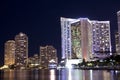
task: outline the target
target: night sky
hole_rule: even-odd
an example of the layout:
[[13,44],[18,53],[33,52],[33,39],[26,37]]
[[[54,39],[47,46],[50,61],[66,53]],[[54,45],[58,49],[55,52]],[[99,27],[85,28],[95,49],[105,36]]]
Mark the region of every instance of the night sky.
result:
[[[58,53],[58,57],[60,58],[61,54],[61,34],[60,17],[76,18],[85,17],[89,18],[91,20],[110,20],[111,26],[112,38],[112,42],[114,38],[113,34],[117,29],[117,17],[116,13],[119,9],[120,11],[120,1],[118,0],[103,0],[97,1],[99,0],[94,1],[90,0],[86,1],[88,0],[15,0],[1,0],[0,3],[0,64],[3,64],[4,50],[4,43],[8,40],[14,39],[15,35],[19,34],[19,32],[23,32],[23,33],[27,34],[27,35],[29,39],[29,56],[31,56],[36,53],[39,54],[39,47],[41,46],[52,45],[57,49]],[[112,44],[114,44],[113,41]]]

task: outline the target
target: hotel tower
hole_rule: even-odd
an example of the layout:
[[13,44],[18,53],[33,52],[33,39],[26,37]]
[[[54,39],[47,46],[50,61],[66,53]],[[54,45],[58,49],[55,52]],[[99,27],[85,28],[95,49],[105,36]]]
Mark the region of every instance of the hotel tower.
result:
[[[95,57],[100,57],[98,58],[106,57],[108,53],[109,56],[110,55],[111,47],[111,43],[110,30],[110,26],[109,21],[91,21],[87,18],[84,18],[74,19],[61,17],[61,30],[62,46],[62,59],[84,59],[88,61],[89,60]],[[103,55],[103,51],[104,53],[106,55]]]
[[83,58],[87,60],[89,60],[90,56],[89,58],[91,52],[92,44],[91,45],[92,36],[91,27],[92,29],[90,22],[88,18],[73,19],[67,18],[63,18],[62,16],[61,21],[61,25],[62,41],[62,59],[66,58],[71,59],[83,59]]

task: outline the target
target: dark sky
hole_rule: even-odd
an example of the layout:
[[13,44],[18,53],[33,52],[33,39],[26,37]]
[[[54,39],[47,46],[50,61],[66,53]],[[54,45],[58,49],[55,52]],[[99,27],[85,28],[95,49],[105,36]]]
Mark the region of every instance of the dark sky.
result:
[[119,9],[120,11],[120,1],[118,0],[103,0],[98,1],[86,0],[42,0],[15,0],[1,0],[0,3],[0,37],[1,35],[0,42],[0,63],[3,63],[4,51],[4,44],[7,40],[14,39],[15,35],[19,33],[20,32],[22,32],[28,35],[29,39],[29,56],[33,55],[35,53],[39,53],[39,46],[52,45],[58,50],[58,54],[59,58],[61,54],[61,37],[60,18],[61,16],[64,17],[74,18],[87,17],[91,20],[110,20],[111,22],[111,29],[112,35],[116,29],[117,31],[117,17],[116,13]]

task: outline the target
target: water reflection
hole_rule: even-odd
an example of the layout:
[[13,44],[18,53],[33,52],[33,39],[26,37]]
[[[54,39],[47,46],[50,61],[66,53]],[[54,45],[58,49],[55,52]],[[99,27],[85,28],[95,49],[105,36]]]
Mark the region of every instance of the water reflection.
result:
[[82,80],[82,71],[81,70],[77,70],[76,68],[76,70],[70,69],[62,69],[64,70],[60,70],[60,74],[62,75],[59,76],[59,80]]
[[81,70],[75,69],[77,70],[71,69],[62,69],[64,70],[60,70],[60,72],[61,76],[59,76],[59,80],[120,80],[120,71],[112,70],[113,71],[101,70]]
[[50,80],[56,80],[56,75],[55,70],[50,70]]
[[71,69],[66,69],[56,70],[52,69],[50,70],[14,70],[0,71],[0,80],[120,80],[120,71],[112,70],[111,71],[105,70],[87,70]]
[[14,72],[11,70],[7,72],[6,73],[6,74],[2,76],[4,76],[4,80],[12,80],[12,79],[14,76]]

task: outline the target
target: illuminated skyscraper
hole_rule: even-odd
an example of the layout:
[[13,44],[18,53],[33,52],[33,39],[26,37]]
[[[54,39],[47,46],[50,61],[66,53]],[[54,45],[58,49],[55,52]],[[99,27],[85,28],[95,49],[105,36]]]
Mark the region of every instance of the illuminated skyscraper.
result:
[[102,52],[107,52],[106,54],[110,55],[111,47],[111,43],[110,30],[110,26],[109,21],[91,21],[87,18],[72,19],[68,18],[63,18],[62,16],[61,21],[61,28],[62,44],[62,59],[66,59],[64,58],[71,59],[82,59],[84,58],[85,60],[89,60],[94,57],[103,57],[106,55],[102,56]]
[[117,31],[115,34],[115,41],[116,51],[116,55],[120,55],[120,51],[119,46],[120,48],[119,41],[119,35]]
[[[120,51],[120,11],[117,12],[118,25],[118,30],[119,40],[119,44],[118,48],[119,50],[118,51]],[[119,53],[120,53],[120,52],[119,52]]]
[[93,56],[95,57],[102,58],[107,57],[111,55],[112,55],[111,52],[111,43],[110,28],[110,22],[108,21],[92,21],[92,33],[93,39],[92,48]]
[[57,50],[52,46],[48,46],[42,47],[41,45],[40,50],[40,64],[42,68],[48,68],[49,64],[52,62],[57,64],[58,63],[57,58],[58,60],[57,55]]
[[23,33],[19,33],[19,34],[15,36],[15,42],[16,46],[15,55],[15,62],[16,66],[22,67],[26,67],[28,60],[27,61],[28,57],[28,39],[27,35]]
[[6,42],[5,45],[5,50],[4,61],[4,65],[13,65],[15,62],[15,41],[14,40],[10,40]]
[[77,19],[63,18],[62,16],[61,21],[61,25],[62,41],[62,59],[66,58],[71,59],[83,59],[83,58],[87,60],[91,59],[90,58],[90,54],[92,53],[91,50],[92,46],[91,48],[92,44],[91,45],[92,40],[92,35],[91,28],[92,30],[91,24],[88,18],[81,18]]

